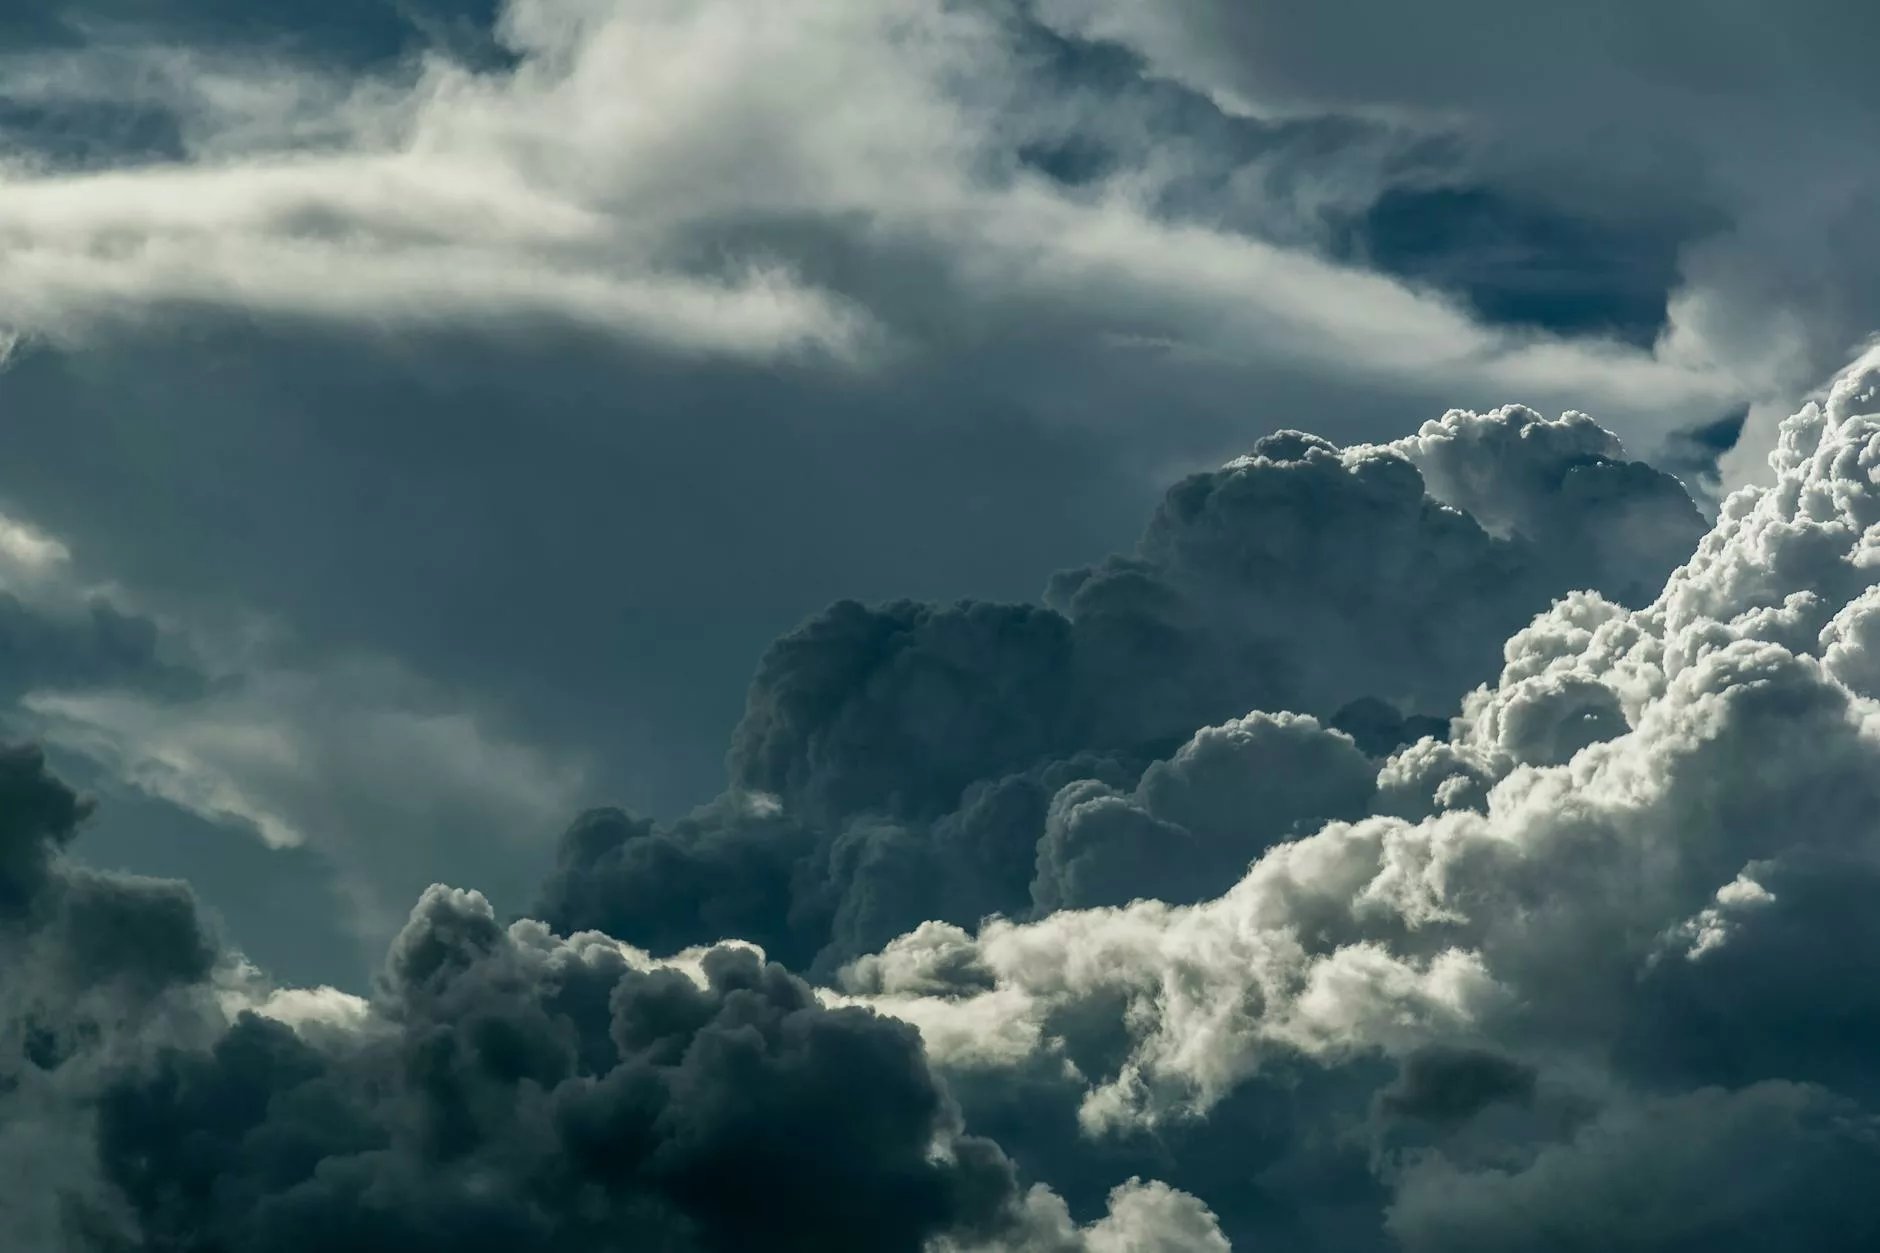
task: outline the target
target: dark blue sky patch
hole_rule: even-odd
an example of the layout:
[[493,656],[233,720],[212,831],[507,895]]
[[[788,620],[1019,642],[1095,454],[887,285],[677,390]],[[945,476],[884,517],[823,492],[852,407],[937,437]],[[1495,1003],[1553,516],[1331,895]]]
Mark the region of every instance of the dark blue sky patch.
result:
[[1744,407],[1711,422],[1676,433],[1670,438],[1675,447],[1686,448],[1697,454],[1708,454],[1713,459],[1733,449],[1740,438],[1748,416],[1748,408]]
[[1334,251],[1344,259],[1453,294],[1488,322],[1572,335],[1606,333],[1647,348],[1665,326],[1667,298],[1679,281],[1679,251],[1703,233],[1704,224],[1626,226],[1599,222],[1524,203],[1489,188],[1401,188],[1384,192],[1367,211],[1337,231]]
[[1747,405],[1713,421],[1674,432],[1667,437],[1654,459],[1659,466],[1680,479],[1697,495],[1714,499],[1720,494],[1719,467],[1722,458],[1735,448],[1742,435],[1749,413]]
[[275,3],[254,3],[250,0],[10,0],[0,18],[0,50],[20,51],[81,46],[94,39],[134,42],[151,41],[183,46],[263,49],[292,57],[352,64],[372,63],[406,56],[425,46],[444,45],[461,54],[496,54],[492,31],[502,0],[281,0]]
[[101,167],[129,160],[180,160],[185,154],[181,128],[176,117],[162,110],[100,100],[45,102],[15,99],[0,95],[0,147],[14,154],[23,153],[64,169]]

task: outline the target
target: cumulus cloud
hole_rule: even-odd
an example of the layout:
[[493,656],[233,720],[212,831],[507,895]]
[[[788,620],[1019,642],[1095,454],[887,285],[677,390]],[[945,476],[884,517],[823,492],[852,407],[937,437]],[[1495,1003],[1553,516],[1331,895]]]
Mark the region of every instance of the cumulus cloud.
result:
[[51,1253],[72,1248],[86,1230],[109,1234],[118,1203],[97,1169],[86,1100],[97,1091],[110,1060],[133,1054],[148,1040],[186,1041],[201,1021],[203,998],[188,995],[212,973],[216,953],[184,885],[101,874],[70,865],[64,855],[89,807],[48,771],[36,749],[0,749],[0,1026],[0,1160],[7,1164],[0,1205],[8,1216],[9,1238],[29,1253]]
[[[505,932],[480,896],[433,889],[395,944],[368,1021],[320,1047],[258,1017],[240,1019],[209,1055],[168,1055],[151,1077],[130,1079],[103,1099],[102,1157],[133,1199],[150,1239],[186,1241],[209,1234],[236,1248],[322,1247],[335,1238],[361,1248],[393,1242],[499,1249],[609,1247],[629,1238],[675,1248],[740,1248],[757,1238],[786,1247],[916,1248],[933,1231],[995,1225],[1012,1183],[995,1148],[948,1132],[948,1109],[907,1027],[862,1011],[823,1010],[806,987],[746,950],[716,950],[700,957],[700,983],[679,969],[653,968],[599,937],[557,942],[538,927]],[[184,1138],[201,1145],[192,1156],[173,1151]]]
[[[1879,879],[1873,576],[1880,372],[1869,358],[1785,424],[1772,487],[1740,491],[1655,595],[1639,595],[1635,548],[1603,548],[1585,527],[1616,517],[1635,534],[1688,524],[1657,478],[1607,470],[1618,451],[1579,419],[1453,414],[1401,449],[1337,449],[1301,434],[1176,489],[1167,516],[1251,472],[1297,485],[1298,511],[1253,514],[1310,549],[1313,492],[1342,475],[1411,484],[1465,552],[1542,561],[1550,526],[1573,536],[1574,562],[1618,554],[1611,590],[1563,594],[1502,642],[1498,671],[1465,696],[1445,738],[1394,739],[1380,758],[1309,711],[1260,711],[1204,726],[1170,746],[1055,747],[1049,706],[1074,668],[1022,683],[1000,670],[1082,630],[1078,616],[1012,606],[838,608],[832,629],[785,640],[764,673],[799,684],[786,700],[757,689],[725,797],[671,829],[602,810],[575,824],[547,913],[620,910],[616,936],[564,919],[505,923],[478,893],[433,886],[398,934],[369,997],[275,986],[208,934],[185,888],[82,871],[65,852],[86,807],[25,751],[0,771],[7,989],[8,1123],[47,1145],[25,1174],[32,1237],[50,1247],[321,1247],[330,1242],[571,1250],[653,1239],[676,1250],[748,1246],[993,1250],[1458,1249],[1864,1248],[1880,1225],[1870,1194],[1877,1090],[1865,1050],[1880,1004],[1863,990],[1880,951],[1866,903]],[[943,870],[998,862],[1027,908],[985,921],[936,915],[836,968],[834,954],[946,890]],[[1223,551],[1220,526],[1194,551],[1174,541],[1099,570],[1173,579],[1168,553]],[[792,975],[734,930],[750,920],[805,958],[819,983]],[[947,684],[990,674],[977,700],[949,699]],[[1367,705],[1342,717],[1371,733],[1390,720]],[[1635,490],[1637,512],[1590,504]],[[837,694],[870,702],[851,725]]]
[[932,918],[960,924],[1148,896],[1185,904],[1222,891],[1270,843],[1370,809],[1378,756],[1443,726],[1461,692],[1496,673],[1505,638],[1558,595],[1583,587],[1642,604],[1695,542],[1704,524],[1676,480],[1627,459],[1614,437],[1580,414],[1549,420],[1518,406],[1483,414],[1453,411],[1397,445],[1338,448],[1315,436],[1283,431],[1219,470],[1189,477],[1170,490],[1133,553],[1053,577],[1043,604],[838,604],[776,643],[761,662],[729,759],[726,796],[666,830],[617,814],[590,814],[571,831],[537,908],[558,928],[600,928],[659,951],[741,935],[792,964],[829,966]]
[[1370,808],[1377,767],[1349,737],[1327,731],[1309,716],[1256,714],[1199,732],[1172,757],[1148,766],[1132,793],[1126,795],[1095,780],[1065,786],[1054,798],[1039,845],[1031,896],[1041,914],[1069,906],[1118,905],[1143,897],[1183,904],[1206,898],[1237,877],[1256,855],[1299,828],[1315,829],[1327,819],[1359,817]]
[[[1402,14],[1178,4],[509,0],[475,50],[391,31],[366,51],[341,17],[301,44],[206,0],[175,42],[125,7],[40,4],[0,19],[34,54],[0,54],[0,274],[9,294],[0,365],[40,340],[71,350],[187,312],[344,328],[597,328],[605,350],[738,357],[805,393],[1015,355],[1049,363],[1011,384],[1074,425],[1123,360],[1206,363],[1239,411],[1278,395],[1337,430],[1355,393],[1586,403],[1642,450],[1663,438],[1717,520],[1586,416],[1458,409],[1393,442],[1348,445],[1290,429],[1171,489],[1133,550],[1053,577],[1040,603],[840,602],[776,642],[760,664],[718,798],[675,823],[593,809],[567,829],[532,920],[510,921],[545,822],[583,799],[582,763],[530,746],[476,701],[384,657],[229,639],[78,566],[62,540],[0,516],[0,696],[5,724],[181,809],[341,866],[350,929],[391,947],[368,994],[276,983],[242,956],[183,884],[96,871],[73,844],[90,808],[28,748],[0,751],[0,1214],[23,1253],[193,1249],[903,1249],[950,1253],[1868,1248],[1880,1237],[1874,1164],[1880,691],[1880,359],[1870,354],[1792,417],[1786,394],[1871,321],[1871,179],[1843,159],[1874,110],[1864,16],[1809,0],[1801,27],[1738,8],[1656,17],[1602,4],[1514,26],[1460,3]],[[1513,204],[1539,194],[1613,229],[1655,223],[1680,277],[1655,342],[1495,329],[1449,294],[1331,260],[1325,232],[1401,191],[1479,186]],[[454,517],[441,478],[413,477],[428,517]],[[441,863],[490,894],[427,885]],[[517,596],[527,635],[555,616]]]
[[[974,1073],[1021,1073],[1058,1058],[1093,1137],[1231,1116],[1243,1092],[1291,1084],[1300,1066],[1376,1092],[1374,1157],[1390,1234],[1408,1249],[1534,1248],[1855,1247],[1871,1237],[1872,1073],[1856,1054],[1873,1009],[1861,974],[1879,956],[1861,904],[1875,878],[1876,722],[1863,648],[1870,615],[1880,377],[1869,357],[1785,425],[1772,486],[1730,496],[1715,527],[1651,603],[1632,609],[1588,593],[1566,598],[1507,641],[1501,678],[1469,696],[1450,740],[1405,747],[1379,773],[1380,790],[1405,806],[1278,844],[1220,899],[1185,906],[1151,901],[964,930],[930,925],[849,968],[844,984],[866,1001],[916,1022],[943,1065]],[[1402,1071],[1388,1086],[1375,1078],[1374,1060],[1394,1059]],[[1793,1172],[1758,1171],[1766,1152],[1797,1164]]]
[[8,948],[0,1024],[0,1139],[10,1239],[30,1252],[215,1246],[238,1250],[392,1247],[563,1250],[609,1248],[918,1250],[938,1241],[959,1249],[1216,1251],[1226,1246],[1207,1208],[1166,1186],[1133,1180],[1116,1190],[1108,1216],[1080,1227],[1048,1187],[1021,1189],[1015,1169],[994,1143],[966,1134],[912,1027],[861,1008],[827,1008],[810,987],[746,946],[716,947],[660,962],[597,933],[561,939],[536,922],[502,925],[481,895],[436,886],[424,894],[392,945],[371,998],[273,987],[214,946],[184,886],[94,874],[64,860],[87,807],[28,749],[0,753],[0,938]]

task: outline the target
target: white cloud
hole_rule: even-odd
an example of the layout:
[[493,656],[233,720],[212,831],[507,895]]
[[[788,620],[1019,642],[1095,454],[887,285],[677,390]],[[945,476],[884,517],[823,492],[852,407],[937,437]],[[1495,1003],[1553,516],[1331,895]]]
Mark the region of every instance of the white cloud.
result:
[[70,560],[70,552],[63,543],[16,520],[0,514],[0,577],[9,591],[19,582],[38,582]]
[[[916,0],[870,5],[854,0],[712,0],[684,5],[603,0],[511,0],[501,30],[521,59],[515,70],[477,71],[434,57],[404,77],[340,86],[277,66],[214,67],[204,86],[185,90],[181,53],[154,51],[160,89],[188,112],[189,161],[82,173],[17,170],[0,179],[0,273],[16,328],[62,338],[184,301],[382,324],[557,318],[681,349],[760,356],[809,352],[851,361],[875,359],[894,342],[900,293],[868,295],[829,274],[817,232],[885,265],[897,249],[938,257],[955,291],[922,302],[968,299],[978,335],[1017,308],[1041,307],[1108,333],[1161,338],[1242,368],[1352,372],[1398,388],[1433,381],[1554,404],[1569,391],[1626,434],[1712,413],[1751,384],[1729,360],[1673,346],[1660,357],[1610,344],[1563,342],[1487,331],[1445,300],[1206,222],[1169,219],[1153,202],[1169,171],[1124,170],[1095,190],[1070,191],[1021,168],[1015,154],[1026,138],[1061,124],[1062,106],[1032,75],[1009,29],[992,11]],[[130,49],[62,67],[59,90],[105,91]]]
[[932,1253],[1228,1253],[1231,1247],[1212,1211],[1199,1199],[1160,1182],[1132,1178],[1110,1191],[1106,1212],[1092,1223],[1079,1227],[1062,1198],[1043,1185],[1033,1186],[1022,1200],[1014,1228],[993,1243],[971,1246],[949,1236],[931,1243]]
[[[1427,1043],[1487,1035],[1602,1058],[1668,949],[1702,971],[1717,955],[1786,941],[1766,924],[1795,907],[1782,878],[1822,864],[1864,867],[1880,862],[1880,727],[1863,657],[1877,602],[1868,586],[1880,568],[1880,370],[1870,356],[1784,426],[1774,487],[1741,491],[1655,604],[1633,613],[1585,594],[1569,597],[1508,643],[1503,678],[1469,698],[1450,745],[1424,741],[1385,769],[1386,792],[1422,792],[1421,817],[1342,822],[1271,850],[1221,899],[1182,909],[1145,901],[1126,908],[1060,912],[1033,923],[990,922],[976,937],[931,924],[850,969],[849,990],[920,1026],[934,1055],[950,1066],[1006,1066],[1055,1049],[1068,1007],[1120,1000],[1132,1048],[1115,1073],[1088,1076],[1083,1120],[1092,1129],[1205,1110],[1269,1064],[1304,1055],[1332,1064],[1375,1051],[1400,1056]],[[1716,1012],[1755,1015],[1753,983],[1711,989]]]

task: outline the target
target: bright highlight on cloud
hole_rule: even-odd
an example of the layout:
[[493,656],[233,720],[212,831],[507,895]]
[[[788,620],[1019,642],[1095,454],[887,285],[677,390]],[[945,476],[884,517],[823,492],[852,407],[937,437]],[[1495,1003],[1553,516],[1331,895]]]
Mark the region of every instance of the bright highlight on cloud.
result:
[[[1454,413],[1396,445],[1342,449],[1295,431],[1173,489],[1137,554],[1059,578],[1069,609],[841,605],[777,645],[759,673],[724,797],[670,830],[602,810],[574,824],[541,921],[501,922],[480,894],[433,886],[412,911],[369,998],[272,986],[206,928],[182,885],[102,874],[68,860],[85,807],[31,749],[0,758],[0,919],[7,948],[0,1152],[24,1171],[2,1196],[29,1248],[736,1248],[1010,1250],[1864,1248],[1880,1231],[1868,1021],[1880,685],[1871,539],[1880,523],[1880,360],[1866,358],[1784,425],[1773,485],[1734,494],[1707,535],[1672,488],[1584,418]],[[1452,672],[1391,651],[1423,631],[1405,588],[1347,574],[1386,533],[1450,576],[1446,624],[1514,624],[1495,657],[1462,648]],[[1349,698],[1337,674],[1454,683],[1449,702]],[[1684,562],[1647,585],[1640,538],[1686,547]],[[930,884],[936,871],[972,866],[984,879]],[[767,962],[751,931],[810,977]]]
[[1140,100],[1082,101],[1051,84],[1042,28],[1001,5],[713,0],[699,4],[510,0],[496,31],[513,64],[468,65],[440,53],[354,81],[285,61],[272,65],[134,44],[69,55],[59,75],[27,62],[29,95],[163,107],[181,118],[180,160],[122,160],[94,170],[20,167],[0,175],[0,269],[13,330],[72,343],[94,330],[194,306],[395,326],[582,326],[670,349],[760,359],[809,357],[863,366],[1023,323],[1027,309],[1102,311],[1097,329],[1242,362],[1306,363],[1398,381],[1460,374],[1492,392],[1561,395],[1663,424],[1666,412],[1699,418],[1765,384],[1693,343],[1668,341],[1661,352],[1489,330],[1446,298],[1323,257],[1283,225],[1300,207],[1257,190],[1264,156],[1235,173],[1231,193],[1190,203],[1195,171],[1153,145],[1094,183],[1066,185],[1033,168],[1032,152],[1162,123]]

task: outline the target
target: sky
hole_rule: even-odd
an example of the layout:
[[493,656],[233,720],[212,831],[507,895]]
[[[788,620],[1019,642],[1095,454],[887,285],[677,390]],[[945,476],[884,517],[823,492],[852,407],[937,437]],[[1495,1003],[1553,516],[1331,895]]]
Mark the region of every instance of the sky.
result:
[[1176,1253],[1870,1247],[1877,1090],[1861,1055],[1880,947],[1860,901],[1880,859],[1872,528],[1880,523],[1880,327],[1877,12],[1852,0],[1585,0],[1578,4],[1042,0],[12,0],[0,13],[0,974],[0,1202],[27,1253],[273,1253],[308,1248]]

